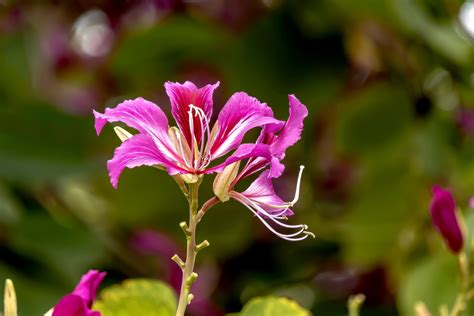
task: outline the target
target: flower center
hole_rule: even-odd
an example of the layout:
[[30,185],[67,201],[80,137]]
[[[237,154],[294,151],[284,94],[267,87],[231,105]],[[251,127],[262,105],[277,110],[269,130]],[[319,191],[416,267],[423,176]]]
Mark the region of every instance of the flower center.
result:
[[[187,166],[197,171],[205,169],[209,165],[210,161],[210,154],[204,150],[206,144],[211,138],[210,134],[210,130],[209,121],[204,111],[200,108],[190,103],[188,113],[188,118],[191,136],[191,140],[192,144],[189,144],[191,151],[191,157],[192,163]],[[201,137],[199,144],[196,136],[195,123],[197,122]]]

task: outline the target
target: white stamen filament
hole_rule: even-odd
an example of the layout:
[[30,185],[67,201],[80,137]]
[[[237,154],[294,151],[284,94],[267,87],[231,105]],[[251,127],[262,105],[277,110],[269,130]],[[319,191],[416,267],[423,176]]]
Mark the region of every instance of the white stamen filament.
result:
[[273,228],[269,223],[265,221],[265,219],[261,217],[258,213],[258,212],[253,209],[249,205],[243,204],[267,227],[272,233],[273,233],[279,237],[286,240],[291,241],[297,241],[306,239],[309,235],[307,234],[304,236],[296,238],[293,236],[296,236],[302,233],[304,233],[304,229],[302,226],[301,229],[294,233],[290,234],[286,234],[280,233]]
[[282,206],[286,206],[286,208],[278,215],[277,216],[284,214],[289,208],[294,206],[297,202],[299,199],[301,183],[302,175],[304,169],[304,165],[301,165],[300,168],[298,176],[297,181],[294,198],[292,201],[284,203],[284,205],[279,205],[267,204],[267,206],[277,209],[283,208],[282,207]]
[[191,104],[189,109],[194,109],[196,113],[196,117],[199,117],[201,125],[201,129],[202,133],[201,137],[202,137],[201,143],[200,152],[203,153],[204,147],[204,138],[207,133],[207,140],[211,139],[210,134],[210,128],[208,119],[204,112],[201,108],[195,107],[195,106]]
[[197,169],[197,162],[195,158],[195,148],[194,144],[195,138],[194,128],[193,109],[192,105],[189,105],[188,117],[188,121],[191,135],[191,142],[189,145],[191,149],[191,158],[193,162],[193,168],[196,169]]
[[[279,220],[285,220],[288,218],[285,216],[280,216],[288,210],[287,207],[277,214],[271,214],[266,211],[260,206],[256,203],[243,195],[236,192],[234,192],[234,196],[252,212],[268,229],[280,238],[291,241],[297,241],[305,239],[309,236],[315,237],[312,232],[307,231],[308,226],[304,224],[297,225],[293,225],[285,224]],[[297,229],[297,231],[292,233],[285,234],[277,231],[266,219],[268,219],[277,225],[284,228],[291,229]],[[297,236],[302,234],[305,236],[298,237]]]
[[246,201],[255,209],[260,213],[261,213],[273,221],[277,224],[283,227],[291,229],[294,228],[306,227],[307,229],[307,225],[302,224],[296,225],[289,225],[282,222],[277,221],[277,219],[281,214],[282,213],[276,214],[271,214],[269,213],[256,203],[245,197]]
[[[210,140],[211,136],[209,122],[207,117],[204,111],[200,108],[190,104],[189,106],[188,117],[191,135],[192,156],[194,169],[198,169],[198,170],[206,168],[210,162],[210,156],[204,152],[204,146],[206,142]],[[194,126],[194,117],[198,117],[200,125],[201,131],[201,139],[200,150],[196,158],[195,150],[194,141],[198,141],[195,139]]]
[[294,206],[299,199],[301,182],[303,170],[305,169],[304,165],[300,165],[300,168],[297,180],[294,199],[290,202],[289,203],[291,207]]

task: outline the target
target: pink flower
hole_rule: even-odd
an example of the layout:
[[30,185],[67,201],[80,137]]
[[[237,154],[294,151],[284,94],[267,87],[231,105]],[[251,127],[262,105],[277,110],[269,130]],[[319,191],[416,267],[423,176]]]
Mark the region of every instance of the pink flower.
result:
[[102,313],[91,310],[96,293],[99,286],[106,274],[105,272],[100,272],[96,270],[90,270],[87,274],[83,275],[79,283],[76,287],[73,292],[65,296],[57,303],[51,315],[54,316],[100,316]]
[[[140,132],[128,138],[115,151],[114,157],[107,164],[112,185],[116,188],[120,176],[124,168],[132,168],[143,165],[164,167],[170,175],[183,174],[188,182],[196,182],[199,175],[221,171],[227,165],[238,160],[265,155],[270,156],[268,147],[260,147],[255,144],[241,144],[244,136],[251,129],[271,124],[278,125],[283,123],[274,118],[271,108],[243,92],[239,92],[232,95],[220,112],[212,128],[210,124],[213,108],[212,96],[219,83],[198,88],[192,83],[188,81],[183,84],[167,82],[165,88],[171,102],[172,114],[178,127],[169,127],[167,118],[163,111],[155,104],[142,98],[124,101],[115,108],[107,108],[103,114],[94,111],[96,132],[99,134],[106,122],[122,122]],[[235,153],[229,156],[227,161],[216,166],[210,167],[211,161],[224,156],[237,147]]]
[[456,214],[456,204],[451,192],[438,186],[432,187],[433,196],[431,204],[431,214],[433,223],[435,227],[439,232],[447,245],[453,253],[458,253],[462,250],[463,244],[463,236]]

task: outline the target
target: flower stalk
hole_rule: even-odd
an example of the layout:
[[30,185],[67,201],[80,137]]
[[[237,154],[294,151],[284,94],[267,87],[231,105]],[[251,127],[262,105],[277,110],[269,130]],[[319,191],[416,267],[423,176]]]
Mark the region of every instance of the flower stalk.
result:
[[454,304],[448,316],[457,316],[461,314],[466,308],[467,304],[470,299],[469,289],[470,283],[470,271],[468,259],[465,253],[461,252],[458,256],[458,260],[461,278],[461,287]]
[[186,257],[184,262],[178,255],[174,255],[172,258],[178,265],[182,269],[183,275],[176,316],[184,316],[187,307],[191,302],[194,296],[191,292],[191,287],[198,278],[198,274],[194,271],[194,267],[197,255],[199,251],[209,246],[211,244],[206,240],[198,244],[196,242],[196,230],[199,222],[207,209],[216,204],[212,199],[205,203],[202,208],[198,212],[198,196],[200,181],[196,183],[189,184],[189,194],[188,198],[189,206],[189,223],[182,222],[180,225],[186,237],[187,244]]

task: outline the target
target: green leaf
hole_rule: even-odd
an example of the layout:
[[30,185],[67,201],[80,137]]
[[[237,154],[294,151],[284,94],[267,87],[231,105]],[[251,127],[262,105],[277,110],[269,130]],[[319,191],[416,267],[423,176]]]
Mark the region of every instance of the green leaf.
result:
[[125,281],[120,285],[114,285],[102,291],[100,298],[95,304],[94,309],[100,311],[103,316],[134,316],[138,315],[155,316],[170,316],[174,315],[177,307],[176,298],[172,289],[163,282],[150,279],[131,279]]
[[242,311],[239,315],[242,316],[285,316],[289,315],[296,316],[308,316],[312,314],[300,306],[294,301],[290,300],[286,298],[276,297],[259,297],[252,300],[245,305]]
[[399,307],[401,314],[406,316],[413,315],[415,304],[420,301],[425,303],[428,308],[433,314],[437,314],[440,306],[446,304],[450,309],[454,301],[459,285],[457,281],[459,281],[457,267],[456,257],[443,253],[442,255],[430,257],[421,263],[416,265],[414,269],[409,274],[403,283],[399,292]]

